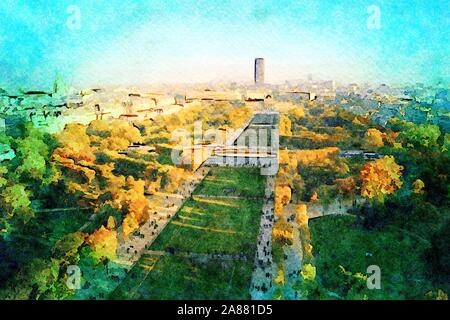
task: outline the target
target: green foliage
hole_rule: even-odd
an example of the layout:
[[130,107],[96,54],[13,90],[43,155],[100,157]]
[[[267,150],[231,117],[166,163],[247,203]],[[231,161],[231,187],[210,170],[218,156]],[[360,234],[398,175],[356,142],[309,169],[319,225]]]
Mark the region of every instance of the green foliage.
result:
[[16,169],[17,174],[21,175],[23,177],[31,179],[42,179],[46,171],[49,149],[45,141],[42,140],[37,137],[28,136],[28,137],[18,140],[16,144],[16,150],[17,158],[21,163]]
[[127,176],[133,176],[133,178],[138,179],[143,179],[143,176],[146,168],[148,164],[145,162],[138,161],[130,158],[131,159],[119,159],[115,160],[115,166],[113,172],[115,175],[120,176],[120,175]]
[[[314,248],[317,273],[326,289],[348,299],[365,299],[365,294],[370,299],[421,299],[424,293],[439,285],[448,290],[448,284],[435,284],[430,281],[427,272],[427,263],[423,256],[430,244],[413,234],[399,228],[387,227],[369,232],[357,226],[355,218],[350,216],[331,216],[310,221],[311,238]],[[362,283],[342,271],[341,266],[352,275],[359,273],[365,275],[369,265],[378,265],[381,270],[381,290],[363,290]]]
[[[0,209],[5,213],[0,216],[0,225],[3,225],[3,231],[2,236],[6,236],[15,229],[20,230],[23,223],[29,221],[34,215],[33,211],[30,206],[34,198],[45,194],[46,188],[57,179],[56,168],[51,164],[50,155],[56,145],[51,136],[39,129],[33,128],[31,124],[25,123],[20,137],[6,139],[11,146],[15,151],[16,156],[11,161],[4,161],[0,167],[0,185],[2,189],[0,192]],[[16,216],[17,219],[12,219]]]
[[106,228],[108,219],[111,215],[113,217],[117,225],[121,225],[124,217],[124,213],[119,211],[111,206],[110,204],[105,204],[107,205],[102,205],[94,215],[88,226],[84,231],[90,233],[91,233],[100,228],[103,224]]
[[437,141],[441,133],[438,126],[434,125],[426,124],[418,125],[410,128],[405,131],[401,134],[402,138],[406,141],[406,143],[411,145],[417,148],[430,148],[437,145]]
[[442,149],[442,152],[448,154],[446,155],[450,156],[450,135],[449,133],[445,133],[444,138]]
[[450,220],[448,220],[443,226],[431,239],[431,248],[427,251],[427,256],[430,260],[431,266],[433,271],[437,274],[443,274],[450,277],[450,241],[449,243],[450,235]]
[[326,185],[330,186],[333,184],[336,177],[336,173],[334,169],[330,166],[326,167],[302,166],[298,166],[298,172],[302,178],[305,183],[304,190],[302,194],[302,201],[309,201],[314,191],[317,191],[321,186],[321,196],[325,196],[337,192],[337,190],[329,189],[328,190]]
[[64,259],[66,265],[71,264],[76,264],[79,259],[78,254],[78,250],[80,246],[84,243],[85,239],[85,234],[78,231],[76,232],[70,233],[64,236],[59,240],[56,243],[52,251],[53,257],[60,259]]
[[388,121],[388,128],[395,132],[403,132],[414,127],[415,126],[414,123],[404,120],[397,118],[393,118]]
[[7,180],[4,176],[5,176],[8,171],[9,170],[5,167],[1,165],[0,166],[0,187],[2,187],[6,185],[8,181]]
[[3,299],[25,300],[54,299],[62,299],[66,297],[70,294],[64,282],[59,277],[60,270],[59,261],[56,259],[44,260],[46,259],[36,258],[6,284],[7,290],[0,292],[0,298]]
[[0,194],[0,202],[7,215],[7,216],[11,217],[15,215],[19,215],[24,221],[27,221],[34,215],[29,207],[31,203],[29,197],[30,195],[25,186],[20,184],[16,184],[11,186],[4,188]]
[[340,265],[339,268],[340,271],[343,276],[343,281],[344,289],[347,293],[345,298],[349,300],[368,300],[368,294],[369,290],[367,288],[367,275],[359,272],[354,273],[347,271],[344,267]]

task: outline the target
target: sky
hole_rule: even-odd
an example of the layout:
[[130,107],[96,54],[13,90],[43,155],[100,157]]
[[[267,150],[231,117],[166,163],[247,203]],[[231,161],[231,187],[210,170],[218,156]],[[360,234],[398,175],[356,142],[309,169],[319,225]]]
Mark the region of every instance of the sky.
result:
[[202,1],[154,0],[140,1],[104,0],[31,0],[0,0],[0,88],[51,86],[57,74],[70,85],[80,87],[99,85],[141,85],[157,83],[193,83],[215,81],[251,82],[253,75],[253,62],[255,57],[265,57],[267,83],[281,83],[287,80],[304,79],[311,75],[315,79],[333,79],[343,82],[372,82],[394,84],[422,82],[429,83],[448,82],[450,78],[450,0],[444,0],[368,0],[304,0],[286,1],[206,0]]

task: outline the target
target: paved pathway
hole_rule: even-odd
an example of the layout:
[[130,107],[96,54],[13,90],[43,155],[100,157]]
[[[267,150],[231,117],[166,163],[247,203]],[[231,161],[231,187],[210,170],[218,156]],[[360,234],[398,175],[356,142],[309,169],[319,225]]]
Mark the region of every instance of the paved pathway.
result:
[[131,267],[140,257],[145,249],[151,246],[153,242],[190,196],[197,186],[208,173],[210,169],[205,167],[201,167],[181,185],[176,194],[157,193],[146,198],[152,201],[159,201],[165,204],[165,206],[155,208],[148,221],[144,223],[141,227],[126,239],[120,239],[119,244],[116,263]]
[[272,230],[274,219],[274,204],[272,198],[274,192],[275,178],[274,176],[267,176],[265,196],[260,225],[260,233],[258,239],[254,269],[252,276],[250,292],[252,300],[258,300],[271,299],[273,286],[272,285],[272,279],[274,278],[276,271],[272,256]]
[[286,280],[285,284],[283,288],[283,295],[284,299],[289,300],[296,300],[301,298],[298,294],[293,288],[297,281],[299,277],[299,272],[302,268],[303,254],[302,246],[300,238],[300,232],[297,224],[295,220],[290,222],[293,228],[293,245],[284,247],[283,250],[285,255],[284,264],[285,276]]

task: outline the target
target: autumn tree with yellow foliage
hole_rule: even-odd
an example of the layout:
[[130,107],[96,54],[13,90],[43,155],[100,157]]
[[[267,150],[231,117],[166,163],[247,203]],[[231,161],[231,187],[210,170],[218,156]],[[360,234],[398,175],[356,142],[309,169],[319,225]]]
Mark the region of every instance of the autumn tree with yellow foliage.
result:
[[401,174],[403,167],[397,164],[393,156],[385,156],[385,157],[368,163],[363,166],[361,170],[361,181],[362,179],[361,195],[367,198],[383,202],[385,196],[391,194],[402,187],[403,183],[401,180]]
[[295,217],[297,225],[299,229],[300,240],[302,245],[303,255],[303,259],[306,261],[311,261],[313,258],[312,250],[313,248],[311,242],[311,237],[308,223],[309,219],[307,212],[307,204],[298,204],[295,208],[296,217]]
[[292,136],[291,120],[286,116],[285,115],[281,115],[280,117],[279,124],[279,132],[281,136],[285,136],[289,137]]
[[92,256],[95,260],[100,261],[106,259],[113,260],[116,256],[116,252],[118,244],[117,239],[117,233],[115,230],[111,230],[107,229],[103,226],[102,226],[87,238],[86,243],[92,248],[93,252]]
[[365,138],[365,143],[366,143],[368,147],[376,147],[374,148],[382,147],[384,144],[383,139],[385,135],[380,131],[377,129],[373,128],[369,128],[366,133]]
[[136,180],[130,175],[126,180],[125,188],[120,188],[112,193],[112,198],[111,205],[117,209],[125,212],[125,217],[122,223],[122,231],[125,238],[129,236],[129,234],[136,230],[140,225],[148,219],[149,214],[150,204],[144,194],[144,189],[145,183],[141,180]]
[[413,189],[413,193],[419,194],[423,194],[424,192],[425,185],[423,181],[420,179],[416,179],[413,183],[412,185]]

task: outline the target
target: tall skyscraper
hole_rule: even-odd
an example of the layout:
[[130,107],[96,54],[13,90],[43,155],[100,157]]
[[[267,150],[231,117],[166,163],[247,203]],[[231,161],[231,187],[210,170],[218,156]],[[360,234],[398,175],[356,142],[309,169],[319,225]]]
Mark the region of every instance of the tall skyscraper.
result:
[[263,85],[264,83],[265,66],[264,65],[264,58],[257,58],[255,59],[254,74],[254,80],[256,85]]

